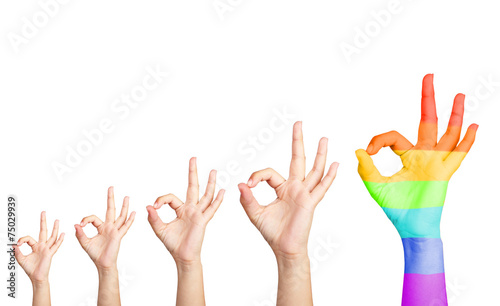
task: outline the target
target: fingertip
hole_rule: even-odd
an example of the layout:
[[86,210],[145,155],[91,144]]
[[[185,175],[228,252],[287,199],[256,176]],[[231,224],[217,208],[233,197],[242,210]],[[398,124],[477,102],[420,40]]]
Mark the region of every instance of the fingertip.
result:
[[373,152],[372,153],[374,145],[373,144],[369,144],[366,150],[366,151],[368,154],[372,154]]
[[363,156],[364,156],[368,154],[364,149],[357,149],[355,152],[356,155],[359,161]]
[[146,207],[148,214],[149,215],[151,215],[154,210],[155,212],[155,208],[153,206],[149,205],[147,206]]
[[475,124],[471,124],[469,127],[469,129],[476,130],[478,129],[479,125],[474,123]]
[[253,180],[251,179],[249,179],[247,183],[248,188],[249,187],[252,187],[253,183]]
[[247,184],[243,183],[239,183],[241,184],[238,184],[238,188],[239,188],[241,194],[242,194],[249,188]]

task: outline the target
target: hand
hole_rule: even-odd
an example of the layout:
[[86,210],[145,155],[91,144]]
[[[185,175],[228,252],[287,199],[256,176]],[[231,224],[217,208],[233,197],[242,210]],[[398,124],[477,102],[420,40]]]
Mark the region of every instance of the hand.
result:
[[[251,222],[256,226],[277,256],[293,257],[299,255],[307,255],[307,244],[315,207],[321,200],[331,185],[336,175],[338,163],[331,164],[327,174],[323,178],[326,161],[328,140],[324,137],[320,140],[318,150],[313,168],[305,178],[305,157],[301,122],[296,122],[293,129],[292,157],[288,181],[271,168],[255,172],[251,176],[247,184],[242,183],[238,186],[241,193],[240,201]],[[275,190],[277,197],[273,202],[266,206],[260,205],[254,197],[251,190],[262,181],[266,181]]]
[[[184,203],[173,194],[169,194],[157,198],[153,206],[147,206],[148,216],[148,220],[153,230],[157,236],[164,244],[175,260],[179,264],[188,264],[200,261],[200,256],[205,229],[208,223],[212,218],[223,200],[224,190],[220,190],[213,201],[216,181],[216,170],[211,170],[205,193],[199,200],[199,188],[196,164],[196,158],[191,158],[189,164],[189,181],[187,193],[186,202]],[[177,217],[171,223],[164,223],[158,215],[157,210],[161,208],[163,204],[168,204],[175,212]]]
[[[447,131],[437,143],[437,119],[433,83],[433,74],[424,76],[423,82],[421,106],[422,110],[417,142],[415,146],[397,132],[393,131],[373,137],[366,150],[358,149],[356,153],[359,163],[358,171],[373,199],[380,205],[397,229],[402,238],[411,237],[440,238],[439,225],[448,183],[452,175],[458,168],[473,144],[478,126],[473,123],[468,129],[462,141],[459,143],[464,110],[464,94],[457,94],[454,100],[452,112]],[[401,159],[403,167],[400,171],[390,177],[385,177],[381,175],[374,165],[370,155],[374,155],[383,147],[389,146]]]
[[[47,241],[47,235],[46,214],[44,210],[41,214],[39,240],[38,242],[29,236],[21,237],[15,247],[15,256],[18,263],[22,267],[33,283],[48,282],[48,276],[53,255],[56,253],[62,242],[65,234],[62,232],[58,239],[59,221],[55,221],[52,233],[49,239]],[[32,252],[26,256],[21,253],[20,246],[26,242],[32,248]]]
[[[109,187],[108,192],[106,219],[103,223],[97,216],[93,215],[83,218],[80,224],[75,224],[76,236],[82,247],[88,254],[98,269],[107,269],[116,268],[118,254],[121,240],[132,224],[135,218],[135,210],[127,218],[129,205],[129,198],[125,196],[120,215],[115,221],[115,207],[113,187]],[[97,230],[98,234],[92,238],[88,238],[82,228],[91,223]]]

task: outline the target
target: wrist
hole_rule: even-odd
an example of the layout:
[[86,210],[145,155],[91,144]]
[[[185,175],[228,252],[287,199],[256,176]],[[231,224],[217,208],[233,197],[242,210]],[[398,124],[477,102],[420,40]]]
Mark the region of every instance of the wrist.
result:
[[48,279],[40,279],[34,280],[36,279],[31,279],[32,284],[33,288],[34,289],[38,289],[42,288],[49,287],[49,283]]
[[118,274],[118,270],[116,265],[112,265],[114,266],[108,266],[104,267],[100,266],[96,266],[98,271],[99,277],[109,276],[111,275]]
[[187,273],[195,271],[202,270],[202,264],[200,259],[194,260],[184,261],[186,260],[181,260],[177,259],[176,261],[175,259],[176,266],[179,273],[182,272]]
[[291,254],[288,254],[279,252],[275,252],[275,254],[277,262],[279,268],[290,268],[305,267],[303,266],[309,267],[310,263],[307,251],[303,252]]
[[443,245],[440,238],[402,238],[405,260],[405,273],[410,274],[423,274],[427,275],[431,274],[444,273],[444,268]]

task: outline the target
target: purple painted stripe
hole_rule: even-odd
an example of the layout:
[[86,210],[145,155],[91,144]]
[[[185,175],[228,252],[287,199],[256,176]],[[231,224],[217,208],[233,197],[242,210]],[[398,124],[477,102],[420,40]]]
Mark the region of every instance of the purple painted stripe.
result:
[[404,282],[403,291],[402,306],[443,306],[448,305],[447,301],[445,281],[445,273],[430,274],[428,275],[408,273],[404,275]]

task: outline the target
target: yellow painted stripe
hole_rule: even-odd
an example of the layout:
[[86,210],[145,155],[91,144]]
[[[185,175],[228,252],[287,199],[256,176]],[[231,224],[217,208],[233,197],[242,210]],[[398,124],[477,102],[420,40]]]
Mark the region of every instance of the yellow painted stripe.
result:
[[360,168],[359,173],[362,178],[370,178],[369,181],[377,183],[386,183],[408,181],[448,181],[460,165],[461,161],[465,158],[466,152],[453,152],[445,151],[423,150],[416,150],[400,151],[394,150],[396,154],[400,155],[403,166],[401,170],[390,177],[376,176],[366,172],[371,169]]

